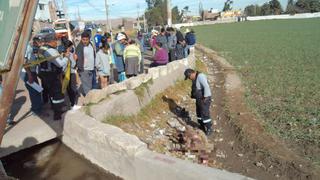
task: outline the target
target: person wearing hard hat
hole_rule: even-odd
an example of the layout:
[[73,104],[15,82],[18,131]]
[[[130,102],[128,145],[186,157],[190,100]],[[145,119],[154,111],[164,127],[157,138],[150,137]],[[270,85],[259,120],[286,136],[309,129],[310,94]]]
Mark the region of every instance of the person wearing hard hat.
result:
[[199,123],[201,128],[205,133],[208,137],[212,132],[212,122],[210,114],[211,96],[211,91],[206,75],[200,72],[196,71],[192,69],[186,69],[184,73],[185,77],[185,80],[189,79],[192,80],[192,87],[191,98],[196,99],[196,111],[198,123]]
[[113,49],[116,57],[115,59],[115,63],[118,71],[118,81],[120,82],[125,80],[126,78],[125,73],[125,69],[124,58],[123,58],[125,46],[127,43],[127,36],[123,33],[118,33],[117,38],[116,36],[117,41],[115,42],[114,47]]
[[[52,104],[52,108],[54,112],[54,120],[61,120],[61,118],[63,111],[63,107],[65,106],[64,101],[64,95],[62,92],[62,84],[61,79],[63,71],[67,64],[67,59],[61,57],[57,49],[57,40],[54,34],[49,34],[44,37],[45,45],[39,48],[39,55],[45,58],[54,58],[53,60],[49,61],[42,62],[40,65],[40,71],[39,75],[43,78],[41,78],[44,82],[45,87],[44,88],[48,89],[49,93],[49,96]],[[65,54],[66,57],[69,54]]]
[[96,36],[95,34],[94,39],[96,51],[100,50],[99,49],[100,43],[101,45],[102,32],[101,28],[98,28],[97,31]]

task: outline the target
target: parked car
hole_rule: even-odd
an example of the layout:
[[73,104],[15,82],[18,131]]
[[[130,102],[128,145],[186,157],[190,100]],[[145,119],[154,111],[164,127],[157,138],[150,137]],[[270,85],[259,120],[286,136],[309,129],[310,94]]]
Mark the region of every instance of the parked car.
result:
[[40,30],[40,32],[35,36],[42,38],[43,38],[48,35],[51,34],[55,34],[55,30],[51,28],[44,28]]
[[40,32],[41,33],[46,34],[44,33],[50,34],[54,34],[55,32],[55,30],[51,28],[43,28],[45,29],[41,29]]

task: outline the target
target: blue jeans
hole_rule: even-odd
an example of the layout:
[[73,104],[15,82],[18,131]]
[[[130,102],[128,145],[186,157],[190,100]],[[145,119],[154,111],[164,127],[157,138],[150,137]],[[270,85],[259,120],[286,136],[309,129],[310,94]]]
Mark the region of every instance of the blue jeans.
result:
[[88,70],[84,70],[84,71],[79,72],[79,74],[81,82],[81,89],[83,96],[87,96],[85,95],[92,89],[93,81],[93,71]]
[[2,94],[2,85],[0,83],[0,98]]
[[181,44],[177,44],[176,48],[176,52],[177,60],[183,59],[185,57],[184,52],[184,48]]
[[185,57],[188,57],[190,48],[195,46],[193,45],[186,45],[185,50],[184,48],[184,53]]
[[[42,97],[41,93],[40,93],[34,89],[26,83],[28,80],[28,74],[26,74],[25,79],[25,85],[29,93],[29,95],[31,103],[31,111],[35,113],[40,113],[42,109],[43,102],[42,101]],[[35,72],[31,72],[31,75],[34,81],[35,82],[39,84],[36,73]]]
[[99,83],[97,81],[97,74],[95,70],[93,70],[92,73],[93,73],[92,78],[93,78],[92,83],[92,89],[99,89]]

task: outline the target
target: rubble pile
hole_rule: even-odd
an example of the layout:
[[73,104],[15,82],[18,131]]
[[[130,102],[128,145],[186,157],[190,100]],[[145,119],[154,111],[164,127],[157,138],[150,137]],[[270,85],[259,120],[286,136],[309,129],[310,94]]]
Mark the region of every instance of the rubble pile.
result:
[[188,112],[185,109],[178,106],[175,109],[175,113],[177,116],[168,120],[167,123],[170,127],[170,131],[165,134],[169,139],[170,145],[169,152],[175,154],[184,159],[190,160],[196,163],[207,165],[209,164],[209,155],[213,150],[213,144],[209,143],[205,134],[197,127],[189,125],[192,122]]

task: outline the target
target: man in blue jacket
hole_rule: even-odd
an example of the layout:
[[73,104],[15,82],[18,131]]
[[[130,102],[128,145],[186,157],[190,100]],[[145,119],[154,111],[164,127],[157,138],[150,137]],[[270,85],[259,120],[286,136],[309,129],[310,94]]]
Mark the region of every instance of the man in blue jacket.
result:
[[185,40],[186,40],[185,55],[188,56],[190,52],[191,51],[189,51],[191,47],[193,47],[196,43],[196,37],[194,32],[191,28],[191,32],[187,27],[186,31]]
[[99,47],[101,43],[102,33],[102,31],[99,27],[97,30],[97,33],[94,37],[95,47],[97,52],[99,49]]
[[192,80],[192,87],[191,98],[197,99],[196,100],[196,110],[198,123],[199,123],[201,128],[205,133],[208,137],[212,132],[212,122],[210,114],[211,96],[211,92],[206,75],[192,69],[186,69],[184,73],[185,76],[185,80],[189,79]]

